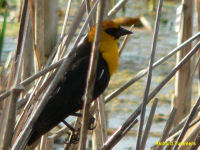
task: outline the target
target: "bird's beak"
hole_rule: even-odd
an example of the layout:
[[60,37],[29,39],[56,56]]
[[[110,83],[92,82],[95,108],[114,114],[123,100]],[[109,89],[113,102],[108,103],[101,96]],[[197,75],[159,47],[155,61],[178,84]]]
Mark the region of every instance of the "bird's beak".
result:
[[120,27],[118,30],[117,35],[119,37],[130,34],[132,34],[134,33],[124,28]]

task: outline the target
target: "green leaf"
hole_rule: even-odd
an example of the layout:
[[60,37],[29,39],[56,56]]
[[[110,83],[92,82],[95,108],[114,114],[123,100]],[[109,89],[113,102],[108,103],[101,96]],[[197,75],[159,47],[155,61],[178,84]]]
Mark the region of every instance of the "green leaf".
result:
[[8,11],[8,7],[6,6],[4,15],[4,19],[2,27],[2,30],[0,36],[0,58],[1,60],[2,52],[2,51],[4,39],[6,28],[7,21]]

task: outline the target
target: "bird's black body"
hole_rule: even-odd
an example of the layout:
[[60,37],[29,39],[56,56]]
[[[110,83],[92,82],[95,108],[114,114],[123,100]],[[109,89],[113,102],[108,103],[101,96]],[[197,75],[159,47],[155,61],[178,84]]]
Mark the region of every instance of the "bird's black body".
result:
[[[33,127],[32,133],[28,143],[29,146],[35,141],[42,135],[50,130],[62,121],[67,117],[73,113],[79,110],[83,107],[83,97],[85,89],[86,83],[86,79],[88,70],[90,54],[92,45],[86,37],[80,45],[76,49],[74,54],[75,56],[72,67],[69,72],[66,73],[57,86],[54,93],[53,92],[48,102],[38,119]],[[107,86],[109,82],[110,78],[109,71],[107,65],[100,52],[99,55],[97,67],[97,71],[96,75],[93,95],[93,99],[96,99],[104,90]]]
[[[77,47],[71,56],[72,60],[72,66],[68,72],[66,72],[64,76],[60,81],[54,91],[49,98],[49,100],[44,109],[35,123],[32,130],[28,144],[29,146],[33,143],[43,135],[64,120],[65,118],[79,110],[83,107],[83,96],[85,91],[87,74],[89,65],[90,55],[93,41],[94,42],[96,26],[93,26],[88,33],[88,34],[81,43]],[[119,38],[124,35],[131,34],[133,33],[119,26],[119,25],[109,20],[104,20],[102,27],[101,36],[99,44],[100,44],[99,55],[97,63],[96,74],[93,92],[93,100],[97,98],[105,89],[109,83],[110,77],[117,69],[118,65],[118,50],[117,43]]]

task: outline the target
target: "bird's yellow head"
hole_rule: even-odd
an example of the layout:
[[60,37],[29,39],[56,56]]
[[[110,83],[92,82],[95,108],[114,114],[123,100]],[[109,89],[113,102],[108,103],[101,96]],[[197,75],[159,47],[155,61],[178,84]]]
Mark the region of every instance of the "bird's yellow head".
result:
[[[101,35],[100,44],[100,52],[102,55],[102,56],[107,63],[108,65],[110,75],[111,75],[117,70],[118,66],[118,56],[119,58],[118,51],[118,40],[121,36],[129,34],[131,34],[133,33],[121,27],[116,23],[110,20],[107,20],[103,22]],[[94,40],[96,26],[93,26],[89,32],[88,35],[88,39],[91,44]]]

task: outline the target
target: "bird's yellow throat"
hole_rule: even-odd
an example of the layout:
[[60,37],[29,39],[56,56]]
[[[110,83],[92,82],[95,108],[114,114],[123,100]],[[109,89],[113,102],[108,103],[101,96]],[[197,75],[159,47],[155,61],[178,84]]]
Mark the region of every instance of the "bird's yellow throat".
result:
[[[100,42],[100,49],[99,47],[100,52],[102,55],[102,56],[107,63],[110,75],[111,76],[118,68],[118,60],[119,56],[118,49],[118,39],[117,39],[114,37],[110,35],[103,31],[102,32]],[[90,43],[91,41],[91,44],[94,40],[94,36],[95,32],[90,31],[88,37]]]

